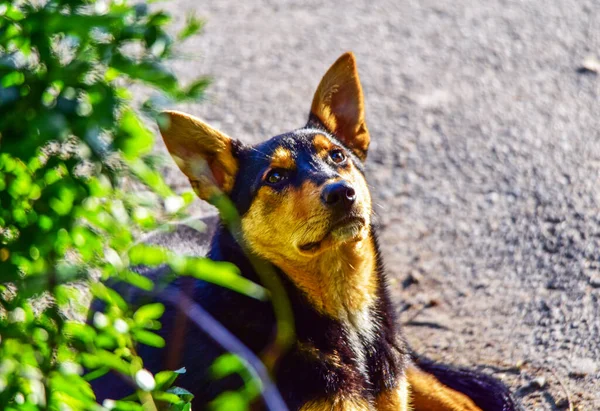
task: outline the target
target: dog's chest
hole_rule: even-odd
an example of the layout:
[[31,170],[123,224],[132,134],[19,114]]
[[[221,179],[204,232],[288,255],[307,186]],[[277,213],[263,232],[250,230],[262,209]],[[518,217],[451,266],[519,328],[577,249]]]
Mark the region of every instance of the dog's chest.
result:
[[321,316],[305,316],[297,323],[298,341],[295,358],[300,362],[295,367],[306,371],[293,374],[297,384],[315,383],[318,387],[317,391],[327,396],[341,394],[363,395],[372,392],[377,378],[376,372],[377,364],[383,364],[388,360],[382,355],[377,358],[377,353],[374,348],[382,339],[380,322],[374,314],[365,310],[358,312],[344,312],[334,319]]
[[367,243],[325,254],[311,266],[288,268],[286,279],[296,321],[297,341],[296,349],[283,363],[284,376],[277,381],[281,391],[293,394],[290,408],[297,410],[373,410],[381,408],[375,405],[380,395],[398,386],[398,379],[402,374],[400,353],[393,337],[394,328],[385,298],[383,279],[380,275],[374,243]]
[[[342,337],[331,341],[332,345],[323,347],[312,352],[312,362],[331,365],[325,370],[321,369],[313,376],[325,390],[315,398],[307,398],[299,408],[301,411],[407,411],[408,396],[401,372],[393,358],[395,348],[390,346],[388,351],[377,350],[377,346],[382,344],[384,340],[380,323],[374,314],[366,312],[347,313],[343,319],[339,317]],[[384,381],[385,376],[391,377],[392,380]],[[336,331],[332,330],[331,335],[335,335]]]
[[340,315],[341,324],[345,334],[345,341],[342,342],[347,344],[354,357],[354,364],[357,371],[363,376],[365,385],[370,385],[371,381],[368,363],[369,352],[375,340],[379,326],[378,322],[370,310],[366,309],[358,312],[347,312]]

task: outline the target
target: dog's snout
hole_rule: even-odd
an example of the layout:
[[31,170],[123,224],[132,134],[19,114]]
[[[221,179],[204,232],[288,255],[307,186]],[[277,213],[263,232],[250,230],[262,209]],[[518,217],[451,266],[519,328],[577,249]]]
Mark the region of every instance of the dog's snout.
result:
[[321,194],[321,198],[324,204],[331,207],[342,207],[345,209],[350,209],[356,200],[356,193],[352,186],[343,181],[338,181],[326,185],[323,189]]

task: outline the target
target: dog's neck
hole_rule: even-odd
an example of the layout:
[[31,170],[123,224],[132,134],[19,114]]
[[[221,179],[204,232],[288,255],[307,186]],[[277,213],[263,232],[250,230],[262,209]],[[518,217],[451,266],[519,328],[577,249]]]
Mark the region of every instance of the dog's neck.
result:
[[348,320],[353,323],[355,318],[363,317],[376,300],[379,280],[377,273],[377,252],[375,242],[370,234],[360,241],[342,244],[331,248],[308,260],[292,261],[279,261],[277,264],[294,285],[302,291],[315,310],[332,318]]
[[[378,294],[383,287],[378,249],[374,231],[372,226],[365,238],[358,242],[348,243],[328,249],[311,259],[297,260],[279,258],[274,262],[289,283],[299,290],[315,311],[332,319],[348,320],[364,315],[380,296]],[[241,248],[224,226],[220,226],[214,236],[209,257],[218,260],[226,260],[238,265],[245,276],[255,281],[259,279]]]

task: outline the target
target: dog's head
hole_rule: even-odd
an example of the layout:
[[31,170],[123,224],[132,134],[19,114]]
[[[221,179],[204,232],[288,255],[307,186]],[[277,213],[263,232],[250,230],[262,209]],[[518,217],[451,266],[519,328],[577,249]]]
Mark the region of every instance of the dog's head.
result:
[[347,53],[340,57],[324,76],[315,93],[307,126],[272,138],[255,146],[246,146],[189,115],[172,111],[166,112],[169,121],[161,130],[166,145],[176,162],[189,179],[200,198],[207,200],[220,193],[228,194],[241,216],[242,235],[248,246],[256,253],[276,264],[282,261],[300,261],[310,259],[329,249],[359,242],[368,236],[370,224],[371,198],[363,173],[363,163],[366,158],[370,137],[365,123],[362,91],[353,54]]

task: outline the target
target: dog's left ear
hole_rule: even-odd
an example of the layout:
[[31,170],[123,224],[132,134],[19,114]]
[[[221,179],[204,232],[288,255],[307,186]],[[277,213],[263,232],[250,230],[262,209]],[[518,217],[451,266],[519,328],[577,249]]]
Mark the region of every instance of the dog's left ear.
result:
[[366,158],[370,137],[365,122],[363,95],[354,56],[351,52],[347,52],[338,59],[325,74],[318,87],[311,106],[311,117],[315,117],[338,139],[346,146],[352,150],[363,162]]

